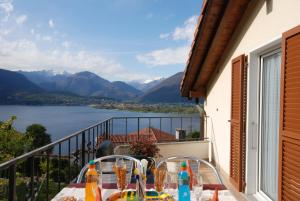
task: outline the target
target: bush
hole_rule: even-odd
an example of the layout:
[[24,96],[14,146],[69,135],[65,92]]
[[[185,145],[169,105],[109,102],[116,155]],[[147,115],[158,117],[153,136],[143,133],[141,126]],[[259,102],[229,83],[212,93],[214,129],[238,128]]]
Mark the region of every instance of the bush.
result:
[[130,143],[130,151],[132,155],[136,156],[140,156],[155,157],[159,153],[159,149],[155,143],[151,141],[147,140],[142,140],[144,141],[137,141]]

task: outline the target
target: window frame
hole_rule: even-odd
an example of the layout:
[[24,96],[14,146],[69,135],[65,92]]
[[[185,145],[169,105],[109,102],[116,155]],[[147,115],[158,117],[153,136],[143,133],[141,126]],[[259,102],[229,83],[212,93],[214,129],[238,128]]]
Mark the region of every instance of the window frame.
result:
[[[282,54],[281,49],[282,48],[276,48],[272,50],[264,53],[260,55],[260,59],[259,64],[260,62],[259,69],[259,84],[258,82],[259,88],[259,103],[258,108],[259,108],[258,135],[258,154],[257,159],[258,157],[257,169],[258,173],[257,182],[257,194],[258,194],[266,200],[270,201],[274,201],[261,189],[261,160],[262,152],[261,154],[262,146],[261,142],[262,140],[262,111],[261,107],[263,103],[263,97],[262,99],[263,89],[263,83],[262,85],[263,77],[263,70],[264,66],[263,64],[264,58],[268,57],[269,56],[274,55],[279,53]],[[278,150],[277,150],[279,153],[279,146],[278,144]],[[279,129],[278,131],[278,138],[279,136]],[[279,157],[279,155],[277,152],[277,157]],[[279,110],[279,114],[280,116],[280,112]],[[280,67],[281,69],[281,64]]]
[[246,184],[245,193],[248,195],[252,195],[258,200],[271,200],[263,195],[258,193],[258,161],[259,163],[258,154],[258,147],[259,143],[258,139],[259,135],[259,115],[260,107],[259,109],[260,99],[259,95],[260,89],[260,79],[259,68],[261,60],[260,61],[261,56],[276,50],[281,50],[281,35],[280,35],[261,45],[255,48],[249,52],[249,61],[247,77],[247,109],[246,132]]

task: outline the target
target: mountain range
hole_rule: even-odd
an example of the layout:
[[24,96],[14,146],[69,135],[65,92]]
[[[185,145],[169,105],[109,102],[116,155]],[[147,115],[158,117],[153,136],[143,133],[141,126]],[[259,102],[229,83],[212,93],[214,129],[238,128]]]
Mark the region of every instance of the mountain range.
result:
[[54,74],[49,71],[34,71],[30,72],[24,71],[12,71],[0,69],[0,99],[1,103],[9,104],[9,100],[13,100],[15,101],[24,98],[24,94],[34,100],[38,97],[40,98],[38,94],[43,94],[43,96],[52,97],[60,96],[69,101],[75,98],[86,101],[90,103],[92,99],[98,101],[101,99],[113,100],[118,101],[150,103],[172,103],[187,102],[180,97],[179,87],[182,76],[182,72],[176,74],[166,79],[155,80],[151,82],[145,83],[131,82],[127,83],[120,81],[111,82],[91,72],[85,71],[73,74],[66,73],[60,74]]

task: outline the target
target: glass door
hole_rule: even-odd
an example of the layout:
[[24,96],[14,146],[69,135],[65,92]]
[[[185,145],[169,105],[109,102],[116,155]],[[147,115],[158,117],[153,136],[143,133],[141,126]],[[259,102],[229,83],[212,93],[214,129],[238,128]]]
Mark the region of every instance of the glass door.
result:
[[276,201],[277,200],[278,184],[278,161],[279,123],[280,101],[280,75],[281,57],[281,53],[279,49],[270,53],[261,56],[260,75],[260,116],[259,159],[259,167],[258,190],[262,195],[268,199]]

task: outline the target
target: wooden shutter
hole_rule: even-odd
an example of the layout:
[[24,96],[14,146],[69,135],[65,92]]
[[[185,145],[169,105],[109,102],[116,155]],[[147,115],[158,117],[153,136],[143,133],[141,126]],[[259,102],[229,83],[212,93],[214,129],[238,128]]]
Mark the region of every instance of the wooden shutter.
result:
[[237,189],[239,191],[244,191],[245,183],[245,151],[246,141],[245,127],[246,117],[246,106],[247,70],[246,65],[247,63],[245,55],[242,55],[232,60],[232,86],[231,109],[231,146],[230,150],[231,154],[230,163],[230,175],[231,181]]
[[299,26],[283,34],[282,43],[282,55],[281,78],[280,120],[279,131],[279,191],[278,200],[300,200],[300,26]]

